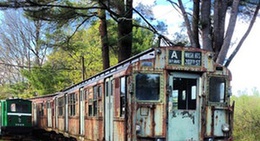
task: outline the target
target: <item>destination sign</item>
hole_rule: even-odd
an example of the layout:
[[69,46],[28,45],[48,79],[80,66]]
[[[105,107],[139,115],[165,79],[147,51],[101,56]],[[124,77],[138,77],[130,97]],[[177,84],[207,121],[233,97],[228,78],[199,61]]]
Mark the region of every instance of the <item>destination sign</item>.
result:
[[169,64],[184,65],[191,66],[201,66],[201,62],[202,56],[201,52],[184,51],[184,52],[176,50],[169,50],[169,54],[168,61]]
[[199,66],[201,66],[201,52],[190,52],[186,51],[188,52],[184,52],[184,65]]

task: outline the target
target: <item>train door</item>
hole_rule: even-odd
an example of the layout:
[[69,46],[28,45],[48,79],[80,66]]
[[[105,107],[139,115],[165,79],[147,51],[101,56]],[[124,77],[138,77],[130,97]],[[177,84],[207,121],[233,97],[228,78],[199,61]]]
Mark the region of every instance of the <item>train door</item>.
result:
[[68,132],[68,95],[66,92],[65,97],[65,115],[64,113],[65,117],[64,120],[65,118],[64,122],[65,126],[63,127],[65,127],[65,131]]
[[178,72],[170,74],[169,79],[170,93],[168,99],[168,114],[167,137],[168,141],[174,141],[187,140],[198,141],[199,139],[200,132],[199,131],[199,108],[197,102],[198,102],[197,97],[198,99],[199,87],[199,75],[184,73],[176,73]]
[[208,140],[212,139],[213,140],[214,140],[214,136],[217,137],[222,140],[229,140],[228,138],[230,137],[232,130],[231,131],[232,126],[234,105],[230,106],[229,103],[229,97],[231,93],[229,86],[228,79],[222,76],[208,76],[207,85],[208,83],[208,89],[207,87],[208,93],[208,99],[207,104],[205,109],[206,115],[206,122],[205,120],[206,126],[204,127],[206,130],[205,135]]
[[105,112],[105,117],[104,121],[105,123],[105,141],[113,141],[113,80],[111,78],[107,78],[105,82],[105,106],[104,104]]
[[80,127],[79,132],[80,130],[80,135],[84,135],[85,130],[84,132],[85,127],[84,122],[85,124],[85,100],[84,93],[85,95],[84,90],[83,88],[80,88],[79,92],[80,91],[79,97],[80,96],[79,111],[80,118],[79,123]]
[[49,101],[47,101],[47,123],[48,127],[52,127],[52,111],[51,102]]

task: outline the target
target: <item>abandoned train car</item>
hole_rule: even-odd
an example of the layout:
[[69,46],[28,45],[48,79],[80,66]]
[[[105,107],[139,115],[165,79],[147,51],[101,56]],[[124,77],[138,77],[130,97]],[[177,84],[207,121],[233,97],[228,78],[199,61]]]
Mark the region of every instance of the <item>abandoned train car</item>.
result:
[[133,141],[133,140],[144,141],[178,141],[182,140],[197,141],[226,140],[232,140],[233,118],[233,113],[234,105],[230,105],[230,98],[231,92],[230,88],[231,74],[227,68],[218,64],[213,61],[213,53],[208,51],[195,48],[181,47],[160,47],[147,50],[120,63],[94,76],[53,95],[40,97],[32,99],[33,103],[33,123],[51,133],[71,139],[78,140]]

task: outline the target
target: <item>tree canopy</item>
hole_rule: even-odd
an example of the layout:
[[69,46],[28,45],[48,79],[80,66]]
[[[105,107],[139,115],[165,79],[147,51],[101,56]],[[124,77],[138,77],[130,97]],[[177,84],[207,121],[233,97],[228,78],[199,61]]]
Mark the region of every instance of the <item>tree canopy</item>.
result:
[[[23,50],[22,53],[27,52],[23,60],[21,65],[17,64],[19,72],[21,68],[23,71],[22,82],[31,81],[36,81],[36,77],[43,71],[49,70],[49,76],[39,76],[39,78],[47,78],[53,75],[60,77],[68,77],[70,80],[60,79],[56,79],[60,82],[65,82],[60,87],[74,83],[97,72],[125,59],[145,49],[153,46],[156,42],[155,37],[165,40],[166,45],[178,45],[195,47],[213,51],[216,54],[214,58],[217,63],[228,66],[246,38],[252,28],[259,11],[259,1],[251,0],[217,0],[213,1],[203,0],[184,1],[180,0],[165,0],[170,4],[179,12],[183,14],[184,24],[188,39],[180,33],[175,33],[175,39],[171,41],[161,34],[167,34],[167,25],[161,21],[153,22],[157,20],[153,16],[151,9],[156,4],[148,6],[141,3],[133,8],[133,0],[116,0],[108,1],[100,0],[76,1],[70,0],[62,1],[44,0],[46,1],[30,0],[6,0],[0,2],[1,10],[19,10],[23,12],[28,23],[30,24],[19,26],[18,34],[10,32],[9,36],[3,35],[1,45],[3,49],[13,49],[14,44],[10,43],[15,39],[7,39],[7,37],[16,37],[12,35],[20,35],[19,39],[25,46],[15,45]],[[245,18],[250,21],[250,23],[247,31],[231,55],[227,57],[238,16]],[[33,87],[38,90],[47,86],[41,86],[49,83],[41,82]],[[61,71],[53,73],[49,68],[56,69],[66,69],[71,71]],[[28,31],[35,31],[24,35],[25,28]],[[43,93],[50,92],[56,90],[50,88],[50,91],[41,92]],[[28,25],[31,25],[32,30],[28,30]],[[100,64],[94,64],[98,62],[103,62]],[[36,73],[33,75],[28,75],[31,73]],[[19,23],[15,21],[11,23]],[[183,37],[183,40],[178,40]],[[32,88],[32,85],[27,86]],[[3,63],[8,64],[8,62]]]

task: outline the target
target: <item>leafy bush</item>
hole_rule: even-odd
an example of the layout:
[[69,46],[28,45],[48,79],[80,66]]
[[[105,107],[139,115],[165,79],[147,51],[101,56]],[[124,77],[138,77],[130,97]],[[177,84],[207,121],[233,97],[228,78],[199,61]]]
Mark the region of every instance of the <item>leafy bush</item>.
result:
[[252,94],[254,95],[243,95],[238,97],[234,96],[233,97],[232,99],[236,102],[235,106],[234,125],[234,140],[239,141],[256,141],[260,139],[260,100],[259,93],[260,92],[256,91]]

